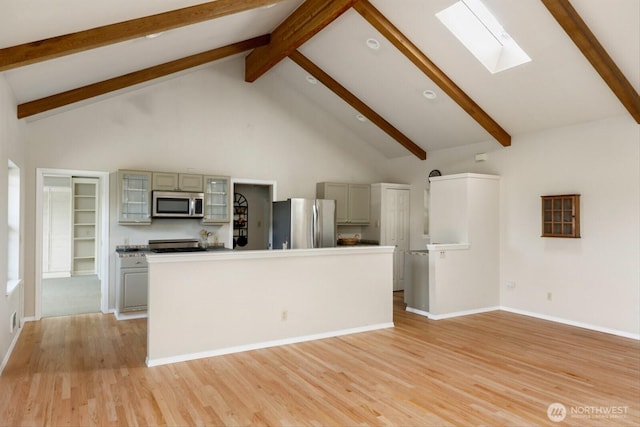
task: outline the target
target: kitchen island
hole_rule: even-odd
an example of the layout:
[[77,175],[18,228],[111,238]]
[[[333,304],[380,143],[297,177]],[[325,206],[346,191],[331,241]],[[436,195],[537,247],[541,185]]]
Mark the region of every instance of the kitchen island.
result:
[[186,254],[148,254],[147,259],[149,269],[147,366],[153,366],[249,350],[384,328],[393,327],[393,246],[372,247],[361,247],[229,252],[205,252]]

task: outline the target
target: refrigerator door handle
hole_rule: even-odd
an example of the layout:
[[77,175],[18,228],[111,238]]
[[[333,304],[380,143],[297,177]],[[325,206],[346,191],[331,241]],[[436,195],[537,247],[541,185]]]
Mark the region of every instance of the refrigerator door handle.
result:
[[312,223],[312,235],[311,248],[315,248],[319,246],[319,241],[320,237],[319,235],[318,212],[318,208],[316,203],[314,203],[313,206],[312,210],[313,214]]

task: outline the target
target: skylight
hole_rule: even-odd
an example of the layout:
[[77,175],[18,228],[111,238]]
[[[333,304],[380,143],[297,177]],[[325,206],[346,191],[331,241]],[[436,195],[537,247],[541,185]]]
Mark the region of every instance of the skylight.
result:
[[480,0],[461,0],[435,15],[483,65],[493,74],[522,64],[531,61],[529,57],[508,34],[493,15]]

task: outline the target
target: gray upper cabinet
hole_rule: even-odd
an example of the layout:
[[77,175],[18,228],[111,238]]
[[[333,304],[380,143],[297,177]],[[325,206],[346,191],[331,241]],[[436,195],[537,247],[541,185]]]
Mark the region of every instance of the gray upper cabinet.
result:
[[371,189],[369,184],[359,184],[337,183],[324,182],[322,183],[317,183],[316,194],[317,198],[336,200],[336,220],[337,224],[368,224],[370,221],[370,197]]
[[118,170],[117,174],[118,184],[118,198],[117,202],[118,212],[118,224],[135,224],[146,225],[151,223],[151,194],[152,172],[141,171]]
[[170,191],[203,192],[203,175],[160,172],[153,172],[153,180],[152,189],[155,191]]

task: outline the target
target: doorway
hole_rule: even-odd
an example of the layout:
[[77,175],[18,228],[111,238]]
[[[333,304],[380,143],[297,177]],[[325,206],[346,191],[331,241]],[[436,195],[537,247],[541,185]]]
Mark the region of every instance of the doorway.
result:
[[108,257],[103,256],[108,253],[108,173],[102,172],[37,169],[36,221],[36,318],[82,314],[108,311]]
[[234,180],[232,184],[234,205],[233,210],[233,240],[230,246],[239,251],[246,250],[263,250],[271,248],[271,227],[272,201],[276,198],[275,189],[276,183],[271,181],[241,180]]

